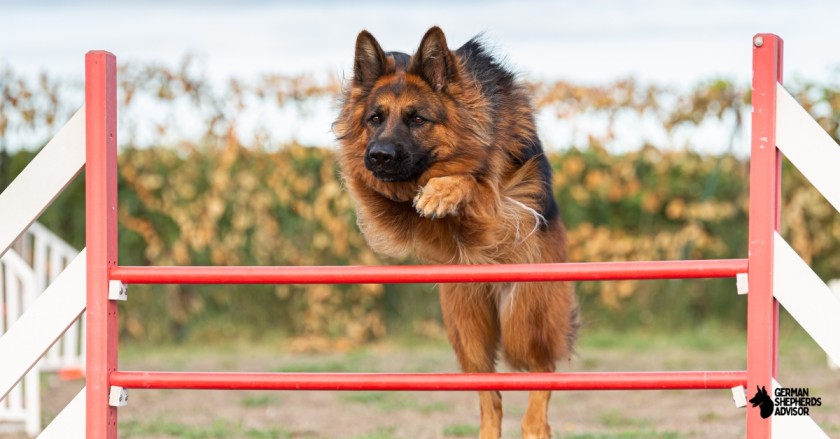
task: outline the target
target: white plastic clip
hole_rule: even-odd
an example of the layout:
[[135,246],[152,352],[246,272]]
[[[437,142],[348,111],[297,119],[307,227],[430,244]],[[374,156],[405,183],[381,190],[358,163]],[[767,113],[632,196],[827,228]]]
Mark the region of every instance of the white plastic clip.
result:
[[109,405],[115,407],[122,407],[127,405],[128,401],[128,394],[126,389],[122,387],[116,386],[111,386],[109,396]]
[[748,293],[749,287],[748,277],[748,273],[736,273],[736,286],[738,295],[743,295]]
[[743,386],[739,385],[731,388],[731,389],[736,408],[742,408],[747,406],[746,390]]
[[118,280],[109,280],[109,300],[127,301],[127,285],[122,282]]

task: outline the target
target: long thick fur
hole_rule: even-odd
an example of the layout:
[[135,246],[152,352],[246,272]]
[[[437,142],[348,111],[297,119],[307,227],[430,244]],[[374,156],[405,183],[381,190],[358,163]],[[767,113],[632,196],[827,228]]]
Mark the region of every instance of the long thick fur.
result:
[[[414,56],[398,52],[384,52],[371,34],[362,31],[357,40],[353,79],[345,90],[341,112],[334,126],[341,145],[339,163],[346,185],[356,202],[358,224],[373,250],[392,257],[412,254],[429,263],[486,264],[566,262],[565,231],[552,193],[551,170],[536,132],[533,109],[526,88],[474,38],[455,51],[448,49],[443,31],[435,27],[428,31]],[[554,371],[556,362],[570,357],[579,324],[577,304],[571,283],[442,284],[439,293],[448,335],[464,372],[494,372],[498,349],[515,369],[533,371]],[[522,425],[525,437],[545,437],[550,433],[544,413],[548,398],[535,393]],[[481,393],[482,437],[498,437],[501,405],[497,392]],[[373,151],[386,151],[384,157]]]

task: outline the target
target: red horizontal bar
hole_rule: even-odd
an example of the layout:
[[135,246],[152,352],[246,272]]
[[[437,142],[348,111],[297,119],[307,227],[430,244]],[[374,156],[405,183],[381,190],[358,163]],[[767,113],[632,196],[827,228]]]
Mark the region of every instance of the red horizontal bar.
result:
[[147,389],[255,390],[331,390],[348,391],[371,390],[433,391],[486,390],[654,390],[677,389],[726,389],[746,384],[746,371],[632,372],[588,373],[495,373],[473,374],[447,373],[433,374],[315,373],[243,373],[114,371],[110,376],[110,384],[126,388]]
[[648,279],[727,278],[748,271],[748,259],[728,259],[724,260],[704,260],[574,263],[476,265],[350,266],[192,266],[118,266],[111,269],[109,278],[129,284],[306,284],[415,283],[502,282],[623,280]]

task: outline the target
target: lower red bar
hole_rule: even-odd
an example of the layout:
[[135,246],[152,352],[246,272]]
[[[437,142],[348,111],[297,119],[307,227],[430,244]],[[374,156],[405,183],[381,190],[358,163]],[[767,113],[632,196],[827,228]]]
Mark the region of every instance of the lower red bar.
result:
[[628,280],[641,279],[729,278],[748,271],[748,259],[716,260],[649,261],[629,262],[532,264],[392,266],[247,266],[181,267],[126,266],[112,267],[109,278],[129,284],[310,284],[415,283],[562,281]]
[[632,372],[594,373],[496,373],[474,374],[447,373],[437,374],[349,373],[237,373],[189,372],[152,372],[118,371],[110,374],[110,384],[127,388],[152,389],[252,390],[334,390],[348,391],[371,390],[432,391],[480,390],[645,390],[690,389],[726,389],[746,384],[746,371]]

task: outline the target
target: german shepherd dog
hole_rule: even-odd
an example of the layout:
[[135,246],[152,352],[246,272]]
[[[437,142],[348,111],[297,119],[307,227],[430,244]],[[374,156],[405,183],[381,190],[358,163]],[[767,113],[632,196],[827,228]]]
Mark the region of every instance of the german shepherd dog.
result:
[[[370,246],[379,253],[396,257],[412,254],[427,263],[456,264],[554,263],[567,261],[565,232],[552,192],[551,169],[536,133],[534,113],[526,88],[485,49],[478,38],[451,52],[441,29],[434,26],[425,34],[416,53],[385,52],[371,34],[363,30],[356,40],[353,78],[344,91],[343,106],[333,128],[340,142],[339,166],[346,184],[356,203],[357,221]],[[481,283],[440,285],[440,299],[446,331],[464,373],[494,372],[498,350],[514,369],[535,372],[553,372],[557,361],[570,358],[579,323],[577,303],[571,283],[547,282],[539,283]],[[522,423],[523,438],[550,438],[547,410],[551,391],[532,391]],[[502,408],[499,391],[480,391],[479,395],[481,414],[480,439],[500,437]]]

